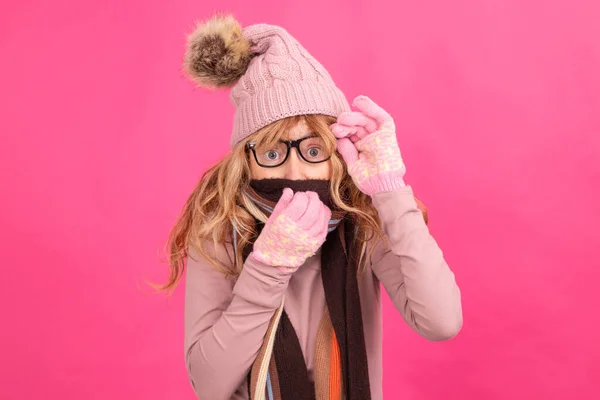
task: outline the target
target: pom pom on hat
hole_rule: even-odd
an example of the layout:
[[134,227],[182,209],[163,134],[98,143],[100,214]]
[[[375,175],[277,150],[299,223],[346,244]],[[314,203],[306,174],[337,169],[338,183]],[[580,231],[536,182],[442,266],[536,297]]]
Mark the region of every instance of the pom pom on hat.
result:
[[246,72],[253,56],[250,50],[252,43],[243,36],[240,24],[230,15],[216,15],[206,21],[200,22],[188,37],[183,66],[185,72],[190,79],[200,87],[207,88],[228,88],[233,86]]

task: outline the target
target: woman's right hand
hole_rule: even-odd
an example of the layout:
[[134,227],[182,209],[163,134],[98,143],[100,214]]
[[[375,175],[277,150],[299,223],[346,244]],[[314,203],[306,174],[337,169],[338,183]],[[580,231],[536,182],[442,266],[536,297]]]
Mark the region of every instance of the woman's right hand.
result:
[[303,264],[307,258],[315,254],[325,240],[328,232],[328,224],[331,217],[331,211],[319,198],[315,192],[298,192],[294,194],[291,189],[286,188],[259,236],[255,242],[252,254],[253,258],[263,263],[277,267],[284,270],[293,271]]

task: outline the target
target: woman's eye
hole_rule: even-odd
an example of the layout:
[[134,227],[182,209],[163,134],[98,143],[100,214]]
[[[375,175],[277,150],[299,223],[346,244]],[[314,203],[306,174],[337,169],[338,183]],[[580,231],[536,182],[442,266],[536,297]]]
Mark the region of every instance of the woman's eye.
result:
[[310,157],[318,157],[320,154],[320,149],[316,147],[313,147],[309,149],[308,152],[307,152]]
[[279,157],[279,153],[277,151],[273,150],[269,151],[266,154],[267,159],[271,160],[275,160]]

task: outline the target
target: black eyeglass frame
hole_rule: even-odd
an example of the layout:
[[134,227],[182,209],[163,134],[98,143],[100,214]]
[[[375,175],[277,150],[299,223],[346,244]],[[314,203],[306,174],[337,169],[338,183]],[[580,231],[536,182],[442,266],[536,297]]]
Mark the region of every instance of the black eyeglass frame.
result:
[[300,143],[305,140],[317,137],[319,136],[308,136],[300,139],[294,140],[280,140],[279,142],[286,144],[287,148],[287,152],[285,158],[279,164],[273,165],[264,165],[259,162],[255,149],[257,142],[251,142],[247,143],[247,149],[251,150],[258,165],[264,168],[274,168],[278,167],[282,165],[286,162],[289,157],[292,148],[295,148],[299,156],[305,161],[312,164],[318,164],[327,161],[331,158],[331,155],[323,160],[317,161],[311,161],[306,159],[302,153],[300,149]]

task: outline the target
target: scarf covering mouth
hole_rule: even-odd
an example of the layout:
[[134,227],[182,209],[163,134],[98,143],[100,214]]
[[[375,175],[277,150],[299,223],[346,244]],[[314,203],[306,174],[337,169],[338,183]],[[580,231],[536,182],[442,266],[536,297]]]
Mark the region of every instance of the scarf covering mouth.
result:
[[[344,211],[332,211],[327,238],[321,249],[321,272],[326,302],[326,306],[318,328],[315,352],[314,382],[310,381],[301,346],[294,328],[282,305],[274,314],[257,357],[249,373],[248,387],[251,400],[337,400],[343,398],[347,400],[371,400],[370,385],[358,286],[356,248],[354,244],[355,224]],[[323,203],[331,208],[332,204],[329,187],[330,182],[326,180],[303,180],[266,179],[252,181],[245,190],[250,199],[269,216],[286,187],[296,192],[311,191],[316,192]],[[265,225],[256,220],[256,228],[258,235]],[[243,251],[245,259],[252,250],[252,243]]]

